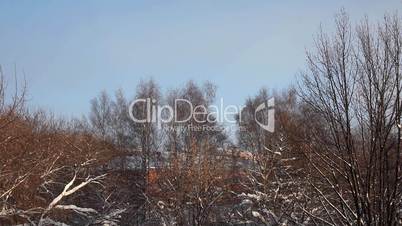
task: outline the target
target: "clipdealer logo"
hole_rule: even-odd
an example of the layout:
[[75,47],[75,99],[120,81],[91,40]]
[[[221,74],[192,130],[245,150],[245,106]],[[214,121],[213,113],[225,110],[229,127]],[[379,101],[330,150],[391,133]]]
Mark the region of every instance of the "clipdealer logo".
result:
[[[275,129],[275,100],[273,97],[265,102],[260,104],[256,109],[254,114],[254,118],[258,125],[265,130],[270,132],[273,133]],[[265,110],[267,110],[267,114],[266,112],[267,117],[264,117],[266,122],[265,123],[260,121],[258,115],[258,113],[260,113],[264,114],[263,110],[267,109]]]
[[[140,99],[133,100],[129,106],[129,115],[132,120],[137,123],[157,123],[159,127],[160,125],[174,122],[175,123],[185,123],[193,119],[197,123],[236,123],[236,116],[241,123],[242,117],[241,117],[244,106],[230,105],[225,106],[222,98],[219,105],[211,105],[207,106],[203,105],[198,105],[194,106],[188,99],[174,99],[174,106],[168,105],[158,105],[157,99],[151,98],[140,98]],[[254,119],[261,128],[269,132],[274,132],[275,128],[275,98],[271,98],[256,107],[254,114]],[[185,107],[187,115],[179,115],[179,112]],[[141,109],[142,114],[136,114],[139,109]]]

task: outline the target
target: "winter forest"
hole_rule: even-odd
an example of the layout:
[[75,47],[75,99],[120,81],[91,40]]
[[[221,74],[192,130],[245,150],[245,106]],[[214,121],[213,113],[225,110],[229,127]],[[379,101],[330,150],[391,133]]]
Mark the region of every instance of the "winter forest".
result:
[[[362,17],[359,23],[352,23],[348,14],[341,10],[334,19],[330,31],[323,28],[313,37],[314,48],[306,49],[305,66],[297,75],[296,83],[283,90],[261,88],[244,100],[241,113],[234,116],[237,130],[230,134],[226,132],[224,124],[206,119],[209,115],[209,106],[217,101],[217,86],[211,82],[201,83],[189,80],[186,84],[163,93],[157,80],[145,78],[130,94],[118,89],[113,93],[99,90],[88,103],[91,110],[85,117],[67,120],[53,115],[47,111],[29,108],[29,83],[2,72],[0,78],[0,225],[133,225],[223,226],[302,225],[402,225],[402,165],[401,161],[402,103],[402,22],[399,14],[385,14],[382,20],[376,21]],[[157,113],[144,102],[132,105],[132,101],[140,98],[154,100],[153,105],[160,104],[173,107],[176,99],[184,99],[206,110],[190,120],[158,124],[150,120],[135,122],[131,117],[142,118]],[[259,105],[275,98],[275,131],[266,131],[258,122],[266,122],[269,108],[260,109]],[[176,108],[175,117],[185,117],[191,110],[183,104]],[[216,128],[210,130],[196,129],[198,126]]]

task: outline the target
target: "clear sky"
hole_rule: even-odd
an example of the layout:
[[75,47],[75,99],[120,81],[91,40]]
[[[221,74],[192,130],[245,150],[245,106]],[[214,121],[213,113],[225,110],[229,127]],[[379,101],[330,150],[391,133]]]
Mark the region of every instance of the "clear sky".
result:
[[7,78],[12,77],[15,64],[19,76],[25,75],[29,90],[30,104],[42,107],[65,116],[79,116],[89,111],[89,100],[95,96],[102,90],[113,91],[121,87],[128,96],[132,95],[139,80],[151,76],[161,84],[164,91],[179,86],[190,79],[201,81],[210,80],[219,87],[218,98],[224,97],[226,104],[241,104],[249,96],[255,94],[260,87],[281,89],[294,82],[298,71],[304,68],[305,58],[305,49],[310,47],[321,23],[325,30],[331,30],[334,15],[343,6],[350,15],[353,21],[358,21],[366,14],[373,21],[382,17],[385,12],[394,12],[402,7],[402,0],[353,1],[349,0],[334,1],[326,0],[286,1],[239,1],[233,0],[223,1],[165,1],[134,1],[77,1],[66,0],[38,1],[29,0],[25,1],[0,0],[0,62]]

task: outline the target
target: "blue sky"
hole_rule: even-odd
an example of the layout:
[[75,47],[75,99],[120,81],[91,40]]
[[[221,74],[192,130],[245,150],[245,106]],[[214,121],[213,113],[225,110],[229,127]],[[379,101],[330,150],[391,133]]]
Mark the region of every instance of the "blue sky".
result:
[[358,21],[366,14],[373,21],[381,18],[385,12],[394,12],[402,7],[402,0],[372,1],[332,1],[326,0],[288,1],[136,1],[54,1],[14,1],[0,0],[0,62],[7,78],[12,78],[15,64],[19,76],[25,76],[29,90],[30,105],[38,106],[64,116],[79,116],[89,111],[89,101],[102,90],[113,91],[121,87],[128,96],[132,95],[138,82],[142,79],[151,76],[162,85],[164,91],[181,85],[190,79],[201,81],[210,80],[218,86],[218,99],[222,97],[227,104],[241,104],[249,96],[255,94],[260,87],[281,89],[293,83],[298,72],[305,67],[305,49],[311,47],[315,35],[321,23],[325,30],[331,30],[334,16],[342,6],[350,14],[352,21]]

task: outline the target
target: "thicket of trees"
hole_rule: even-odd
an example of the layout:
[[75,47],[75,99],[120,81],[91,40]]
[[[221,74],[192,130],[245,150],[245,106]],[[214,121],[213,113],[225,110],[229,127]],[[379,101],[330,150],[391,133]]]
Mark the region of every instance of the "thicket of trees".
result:
[[[356,27],[352,27],[346,14],[342,11],[336,18],[335,34],[319,33],[315,41],[316,49],[307,52],[307,68],[299,77],[299,85],[280,92],[272,92],[262,89],[253,97],[246,100],[244,108],[237,118],[239,129],[235,144],[218,122],[205,122],[208,111],[207,107],[215,101],[216,86],[208,82],[202,85],[190,81],[186,85],[163,94],[155,80],[141,81],[132,97],[128,97],[119,89],[112,98],[104,91],[91,101],[91,111],[87,119],[66,121],[55,118],[45,112],[30,112],[25,105],[25,88],[16,86],[13,95],[7,95],[4,76],[0,75],[0,225],[32,224],[38,225],[240,225],[402,225],[401,122],[401,48],[402,40],[401,19],[397,16],[385,16],[383,21],[372,27],[366,18]],[[159,125],[152,122],[136,123],[129,116],[130,101],[139,98],[150,98],[174,108],[174,99],[185,99],[196,105],[205,107],[207,112],[185,122],[175,122]],[[275,96],[275,133],[267,132],[256,123],[256,108]],[[133,106],[136,118],[144,118],[148,113],[146,104]],[[178,118],[186,117],[190,110],[186,105],[179,106]],[[216,130],[191,130],[195,126],[213,126]],[[269,109],[264,109],[258,117],[261,122]]]

